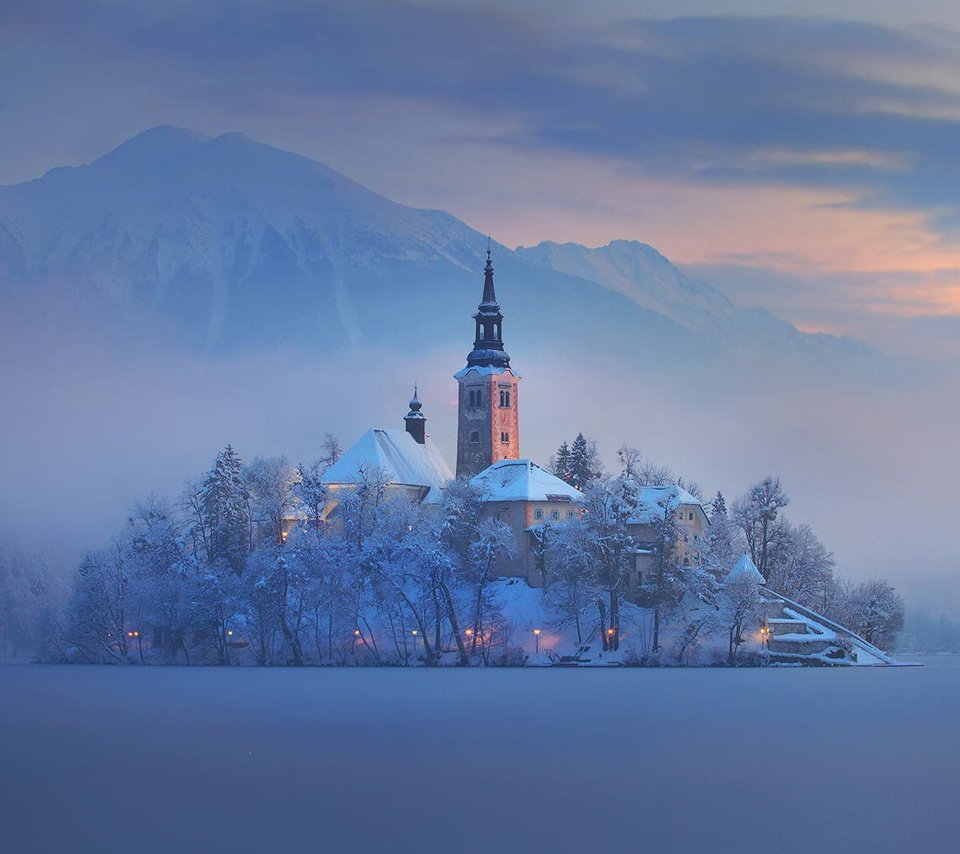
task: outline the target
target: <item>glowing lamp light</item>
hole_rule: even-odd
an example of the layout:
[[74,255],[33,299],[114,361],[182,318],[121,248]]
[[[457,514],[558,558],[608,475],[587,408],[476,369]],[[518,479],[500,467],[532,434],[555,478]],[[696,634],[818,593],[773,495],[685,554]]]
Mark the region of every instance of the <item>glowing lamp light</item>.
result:
[[541,633],[541,629],[539,628],[535,628],[533,631],[533,633],[537,636],[539,636]]
[[233,636],[234,633],[233,630],[228,630],[227,632],[227,636]]
[[418,631],[417,629],[413,629],[411,632],[411,633],[413,636],[417,636],[418,635]]
[[612,635],[611,636],[615,633],[615,629],[613,628],[609,628],[607,631],[608,635]]
[[354,632],[354,636],[358,637],[362,634],[361,633],[359,629],[355,629]]

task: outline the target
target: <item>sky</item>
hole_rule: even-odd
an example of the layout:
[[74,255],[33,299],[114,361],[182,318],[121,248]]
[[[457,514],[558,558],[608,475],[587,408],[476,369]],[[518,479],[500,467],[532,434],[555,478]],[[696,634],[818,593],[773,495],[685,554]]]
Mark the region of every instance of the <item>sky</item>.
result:
[[[170,123],[212,135],[232,131],[314,158],[399,203],[447,211],[510,247],[552,239],[599,246],[619,237],[644,241],[745,306],[763,306],[805,330],[853,336],[889,353],[960,362],[960,13],[946,2],[829,2],[641,2],[633,0],[494,2],[236,2],[40,0],[29,4],[0,1],[0,185],[29,181],[60,165],[88,163],[147,128]],[[0,422],[5,482],[34,493],[15,519],[5,508],[0,522],[28,532],[68,472],[70,503],[48,548],[66,554],[105,542],[133,500],[151,491],[175,496],[183,478],[203,470],[227,436],[247,454],[312,453],[320,423],[348,444],[371,424],[370,400],[389,399],[418,377],[440,444],[453,447],[448,374],[460,351],[399,365],[371,355],[336,365],[354,377],[335,424],[322,409],[335,387],[323,385],[319,364],[192,362],[174,354],[117,359],[113,343],[65,340],[57,353],[40,346],[12,310],[0,341],[0,364],[20,364],[24,370],[0,372],[0,398],[18,401],[17,411]],[[610,460],[629,424],[651,458],[732,495],[768,472],[781,473],[793,498],[790,519],[811,524],[837,556],[841,573],[858,579],[884,573],[920,598],[960,607],[956,576],[956,550],[941,538],[955,511],[914,514],[915,494],[949,495],[955,484],[956,371],[943,383],[889,390],[861,389],[858,401],[827,389],[809,393],[791,381],[752,408],[746,430],[738,400],[710,401],[710,443],[680,394],[664,393],[643,376],[660,419],[648,430],[649,400],[624,396],[614,375],[604,390],[617,414],[593,413],[590,426]],[[550,404],[596,376],[555,377],[544,354],[527,354],[525,451],[545,463],[559,430]],[[307,418],[291,419],[230,394],[238,384],[274,387],[277,399],[307,399]]]
[[28,4],[0,0],[0,184],[29,180],[58,165],[88,162],[146,127],[170,123],[213,133],[235,130],[307,155],[402,203],[446,210],[509,245],[530,245],[546,239],[601,245],[616,237],[646,241],[745,305],[761,305],[808,330],[853,335],[890,352],[960,359],[960,47],[960,10],[947,2],[746,2],[448,2],[323,2],[87,2],[44,0]]

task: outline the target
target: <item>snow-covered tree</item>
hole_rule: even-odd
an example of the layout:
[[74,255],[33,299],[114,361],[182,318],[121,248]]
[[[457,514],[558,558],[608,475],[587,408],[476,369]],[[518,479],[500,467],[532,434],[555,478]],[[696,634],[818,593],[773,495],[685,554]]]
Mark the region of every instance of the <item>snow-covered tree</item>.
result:
[[745,573],[734,578],[729,578],[724,582],[719,596],[720,618],[726,627],[728,635],[728,663],[733,666],[736,662],[739,649],[744,642],[743,631],[759,617],[760,601],[757,579]]
[[80,660],[91,663],[124,661],[128,653],[126,611],[129,582],[120,549],[117,543],[108,550],[90,553],[82,559],[74,580],[74,586],[68,607],[65,640],[74,655]]
[[42,661],[59,658],[57,647],[62,629],[57,614],[61,590],[58,581],[41,558],[16,551],[9,554],[0,550],[0,657],[39,657]]
[[244,479],[248,494],[254,523],[260,526],[267,540],[278,545],[282,545],[286,519],[290,519],[300,502],[296,489],[301,476],[299,470],[288,462],[285,456],[270,458],[255,457],[244,471]]
[[768,476],[763,480],[752,486],[745,495],[734,504],[733,513],[734,518],[743,530],[748,541],[751,557],[761,574],[767,579],[769,570],[768,562],[771,550],[783,532],[782,526],[777,524],[781,509],[789,505],[789,498],[785,493],[778,477]]
[[905,610],[903,600],[893,587],[884,580],[876,580],[863,583],[851,589],[843,608],[845,624],[868,641],[883,649],[891,649],[895,647],[898,634],[903,627]]
[[599,587],[596,566],[596,558],[591,531],[582,519],[576,518],[552,527],[547,549],[551,568],[545,595],[558,619],[555,628],[564,629],[571,625],[575,628],[579,646],[586,642],[583,621],[589,609],[594,609],[604,591]]
[[817,607],[827,599],[832,582],[835,563],[834,558],[807,525],[792,526],[787,519],[781,519],[778,535],[768,556],[768,583],[772,589],[809,607]]
[[629,523],[638,513],[638,494],[633,484],[624,477],[596,482],[586,495],[584,521],[593,553],[590,566],[596,574],[596,583],[606,594],[606,603],[602,597],[598,601],[603,650],[618,650],[620,640],[620,599],[629,586],[629,574],[635,562],[636,539],[630,532]]
[[242,573],[251,547],[250,493],[246,482],[242,460],[233,448],[229,445],[217,455],[213,466],[204,479],[195,500],[197,516],[195,523],[206,532],[203,542],[206,547],[208,562],[225,561],[238,574]]

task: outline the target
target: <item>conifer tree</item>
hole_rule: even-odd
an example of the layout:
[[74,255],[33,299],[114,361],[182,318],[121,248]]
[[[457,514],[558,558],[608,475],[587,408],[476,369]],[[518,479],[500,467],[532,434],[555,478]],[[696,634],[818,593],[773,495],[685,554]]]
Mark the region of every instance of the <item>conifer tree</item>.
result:
[[716,517],[727,517],[727,510],[725,498],[720,490],[718,490],[715,497],[712,502],[711,507],[711,518]]
[[595,441],[586,439],[581,431],[577,436],[570,449],[569,468],[569,479],[566,481],[584,493],[601,476],[603,471]]
[[251,547],[251,538],[249,508],[249,494],[245,481],[242,460],[232,446],[228,446],[218,454],[212,468],[205,477],[201,488],[200,505],[209,533],[209,559],[212,564],[222,559],[239,575],[242,571]]
[[568,483],[572,483],[570,467],[571,455],[570,448],[567,442],[563,441],[557,451],[555,456],[550,460],[550,467],[553,473],[562,480]]

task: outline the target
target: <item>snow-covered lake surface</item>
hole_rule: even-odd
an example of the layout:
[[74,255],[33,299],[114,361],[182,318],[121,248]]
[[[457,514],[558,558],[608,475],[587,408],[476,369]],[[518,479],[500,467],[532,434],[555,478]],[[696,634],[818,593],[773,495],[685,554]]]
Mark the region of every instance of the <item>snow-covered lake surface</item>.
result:
[[11,852],[422,852],[776,852],[898,852],[955,850],[960,823],[960,671],[954,656],[924,668],[701,670],[212,669],[111,667],[0,666],[0,850]]

